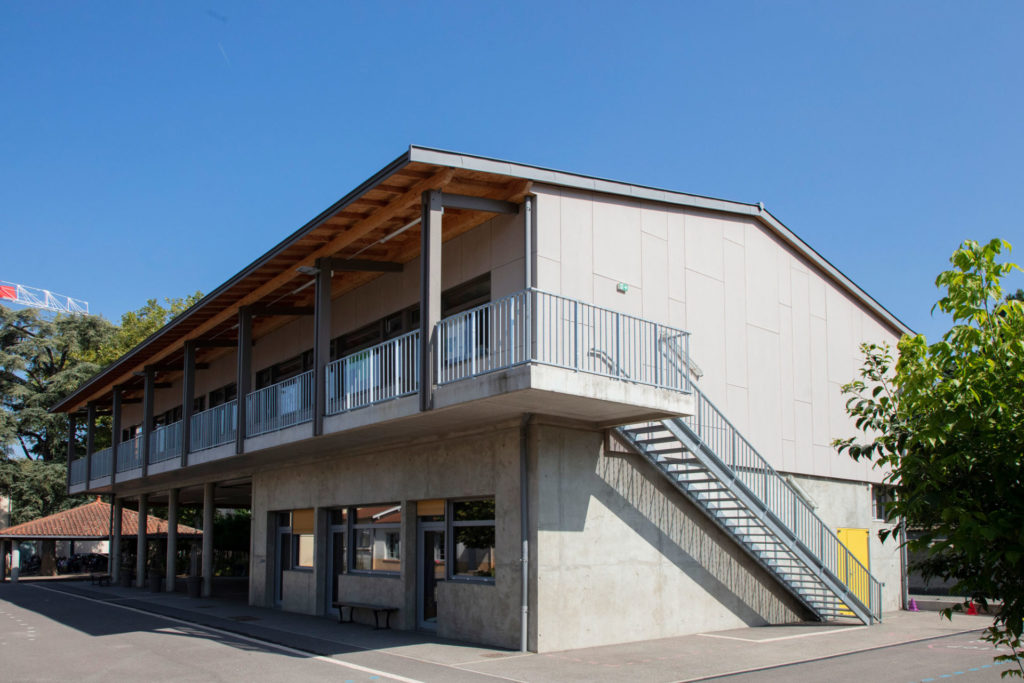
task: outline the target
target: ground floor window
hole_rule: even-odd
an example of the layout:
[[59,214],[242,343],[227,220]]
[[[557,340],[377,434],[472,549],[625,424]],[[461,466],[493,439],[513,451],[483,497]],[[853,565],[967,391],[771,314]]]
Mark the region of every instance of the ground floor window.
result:
[[314,560],[314,509],[302,509],[292,511],[291,535],[292,543],[292,567],[298,569],[312,569]]
[[351,509],[354,559],[351,565],[352,571],[396,574],[400,572],[401,542],[400,532],[401,518],[401,505],[396,503],[355,507]]
[[453,562],[448,563],[451,578],[460,578],[493,581],[495,574],[495,505],[494,498],[454,501],[450,502],[449,531],[448,535]]

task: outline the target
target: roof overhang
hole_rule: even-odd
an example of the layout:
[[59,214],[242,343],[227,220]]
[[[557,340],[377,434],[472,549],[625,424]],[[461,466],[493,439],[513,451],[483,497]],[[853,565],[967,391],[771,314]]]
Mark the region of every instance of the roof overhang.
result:
[[[146,365],[172,366],[183,357],[184,341],[205,341],[220,347],[230,345],[239,307],[263,303],[296,310],[311,303],[310,275],[302,273],[321,258],[390,264],[409,262],[419,254],[419,229],[408,224],[420,214],[420,195],[429,189],[505,202],[520,202],[534,182],[747,217],[759,222],[899,334],[913,331],[758,204],[747,204],[625,183],[488,158],[411,145],[408,150],[207,295],[51,408],[52,412],[76,412],[89,401],[103,401],[117,385],[136,392],[142,388],[139,373]],[[455,209],[451,220],[446,219],[443,239],[448,240],[488,219],[492,214],[470,209]],[[390,269],[390,265],[336,274],[335,296],[363,284]]]

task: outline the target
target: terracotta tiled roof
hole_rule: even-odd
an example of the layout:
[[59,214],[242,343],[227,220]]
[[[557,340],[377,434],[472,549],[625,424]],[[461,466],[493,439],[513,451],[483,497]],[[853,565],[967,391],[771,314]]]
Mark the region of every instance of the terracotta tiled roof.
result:
[[[78,507],[24,523],[0,531],[0,538],[48,538],[71,539],[101,539],[109,536],[112,513],[110,505],[101,501],[98,496],[95,501]],[[122,512],[122,536],[136,536],[138,527],[138,512],[123,507]],[[168,521],[149,515],[147,519],[146,532],[148,536],[166,536],[168,529]],[[178,536],[197,537],[202,535],[201,531],[185,525],[178,524]]]

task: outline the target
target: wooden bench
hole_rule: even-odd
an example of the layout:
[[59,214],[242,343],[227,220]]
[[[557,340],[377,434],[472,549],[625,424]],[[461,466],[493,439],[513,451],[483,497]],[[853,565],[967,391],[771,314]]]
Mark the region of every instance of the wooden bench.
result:
[[110,574],[104,573],[92,572],[90,575],[91,585],[110,586],[111,578]]
[[[352,622],[352,613],[354,609],[364,609],[373,611],[375,618],[375,630],[390,629],[390,617],[392,613],[398,611],[397,607],[368,603],[345,601],[333,601],[332,606],[338,609],[339,623],[348,623]],[[343,617],[345,607],[349,608],[349,619],[346,621]],[[381,616],[384,615],[384,626],[381,626]]]

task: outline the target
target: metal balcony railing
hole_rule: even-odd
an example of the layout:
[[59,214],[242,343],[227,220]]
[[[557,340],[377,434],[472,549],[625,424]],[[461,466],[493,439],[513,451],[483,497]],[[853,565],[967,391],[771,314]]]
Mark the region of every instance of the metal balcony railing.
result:
[[109,447],[93,453],[91,457],[91,466],[90,479],[95,479],[111,475],[112,457],[113,449]]
[[84,457],[72,461],[70,465],[69,481],[71,485],[84,483],[86,478],[86,460]]
[[118,444],[117,451],[117,472],[124,472],[136,469],[141,469],[142,465],[142,434]]
[[181,456],[182,434],[182,422],[178,421],[168,425],[157,427],[150,433],[149,452],[149,463],[152,464],[172,459]]
[[413,394],[419,391],[419,346],[420,334],[417,330],[344,357],[328,364],[326,368],[326,415],[331,415],[392,399]]
[[191,419],[190,436],[190,451],[194,452],[207,449],[234,441],[237,434],[237,401],[233,400],[193,415]]
[[522,291],[443,319],[438,326],[437,378],[440,385],[529,362],[544,364],[682,392],[690,391],[690,379],[684,364],[669,362],[671,355],[688,357],[688,332],[568,298],[534,289]]
[[246,436],[251,437],[311,421],[313,417],[313,371],[307,371],[297,376],[253,392],[246,396]]

